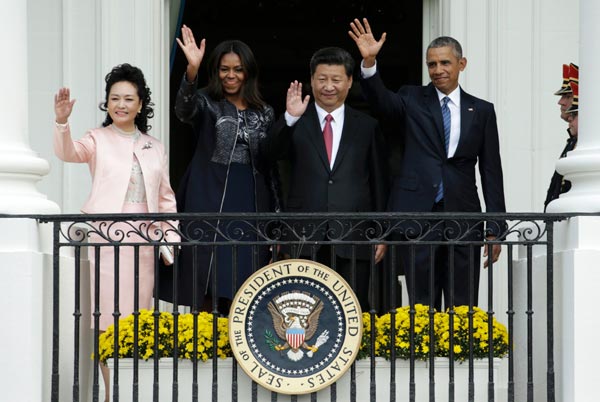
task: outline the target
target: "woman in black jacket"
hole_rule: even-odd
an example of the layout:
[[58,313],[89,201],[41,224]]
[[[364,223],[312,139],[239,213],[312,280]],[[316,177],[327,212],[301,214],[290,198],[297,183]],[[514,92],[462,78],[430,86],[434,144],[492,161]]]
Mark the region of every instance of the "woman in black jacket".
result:
[[[196,143],[194,154],[178,189],[177,196],[178,212],[270,212],[279,210],[275,166],[268,158],[266,150],[267,134],[274,119],[274,109],[264,102],[258,89],[258,65],[250,48],[239,40],[229,40],[218,44],[208,59],[208,83],[205,88],[197,89],[198,71],[205,52],[205,38],[197,46],[191,29],[184,25],[182,29],[182,38],[177,40],[187,59],[188,64],[176,98],[175,113],[181,121],[192,125]],[[234,268],[231,246],[186,246],[181,251],[178,277],[178,304],[196,306],[204,310],[211,310],[211,297],[216,291],[220,312],[225,314],[236,290],[254,270],[266,264],[269,259],[268,247],[257,247],[257,253],[253,253],[253,246],[239,246],[236,250],[236,265]],[[215,218],[214,222],[184,221],[180,224],[184,240],[204,242],[225,239],[213,229],[218,226],[227,239],[229,235],[242,240],[256,240],[256,235],[251,229],[252,224],[219,222]],[[161,300],[173,301],[173,273],[163,269],[161,288]],[[211,273],[216,270],[217,287],[213,290]]]

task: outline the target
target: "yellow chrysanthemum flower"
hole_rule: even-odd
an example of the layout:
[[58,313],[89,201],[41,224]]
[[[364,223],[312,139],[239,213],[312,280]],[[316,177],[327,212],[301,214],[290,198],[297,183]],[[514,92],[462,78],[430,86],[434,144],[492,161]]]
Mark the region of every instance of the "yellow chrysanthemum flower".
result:
[[[376,355],[391,358],[393,349],[396,358],[409,358],[413,354],[418,359],[428,359],[430,351],[436,356],[450,356],[450,347],[451,343],[454,360],[466,360],[469,355],[469,342],[473,342],[473,353],[475,358],[484,358],[488,356],[490,345],[493,349],[494,356],[501,357],[508,353],[508,333],[505,326],[498,322],[493,315],[474,306],[470,312],[468,306],[458,306],[446,312],[437,312],[427,306],[418,304],[411,310],[410,306],[398,308],[395,315],[387,314],[371,317],[370,313],[363,313],[363,335],[358,358],[366,358],[370,356],[372,344]],[[196,358],[202,360],[210,359],[214,354],[220,358],[231,357],[231,350],[228,335],[228,320],[219,316],[216,323],[217,335],[216,343],[213,339],[214,325],[214,315],[204,312],[195,314],[178,314],[176,325],[172,313],[143,310],[136,317],[132,315],[119,320],[118,335],[118,357],[134,357],[134,328],[137,320],[138,332],[137,354],[141,359],[152,359],[157,352],[159,357],[172,357],[176,346],[180,358],[193,359],[196,344]],[[114,356],[114,326],[110,326],[99,338],[99,357],[102,362]],[[155,349],[154,328],[157,323],[158,343]],[[490,338],[488,320],[492,318],[492,330]],[[177,324],[178,338],[174,340],[174,330]],[[432,326],[434,337],[430,340],[430,330]],[[449,332],[451,319],[453,332]]]

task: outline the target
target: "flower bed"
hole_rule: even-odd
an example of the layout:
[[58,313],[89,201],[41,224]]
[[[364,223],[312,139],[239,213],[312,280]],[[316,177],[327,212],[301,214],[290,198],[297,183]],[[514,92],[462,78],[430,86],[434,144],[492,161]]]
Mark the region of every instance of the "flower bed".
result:
[[[409,359],[412,351],[410,342],[411,316],[415,318],[412,327],[414,331],[414,359],[423,360],[429,358],[429,353],[432,345],[435,357],[451,357],[456,361],[463,361],[469,358],[471,340],[473,358],[485,358],[489,356],[489,330],[492,329],[492,340],[493,356],[498,358],[506,355],[508,351],[508,334],[506,328],[494,318],[490,325],[488,318],[488,314],[475,306],[470,314],[467,306],[456,307],[454,313],[430,311],[428,306],[416,305],[412,315],[409,306],[396,309],[394,326],[395,330],[392,342],[392,318],[389,313],[371,318],[368,313],[363,313],[363,336],[358,358],[368,358],[371,354],[372,343],[374,338],[374,356],[390,359],[393,344],[396,358]],[[154,356],[154,345],[157,340],[159,357],[170,357],[174,355],[175,323],[172,313],[143,310],[139,312],[138,327],[138,357],[145,360]],[[205,361],[213,356],[213,315],[202,311],[197,318],[197,345],[196,356],[198,360]],[[178,356],[183,359],[192,359],[194,352],[194,314],[179,314],[178,318],[177,333]],[[135,321],[133,315],[119,320],[118,353],[119,358],[134,357],[134,347],[135,343],[134,330]],[[232,356],[228,335],[228,323],[226,318],[218,318],[216,356],[223,358]],[[114,357],[114,327],[110,326],[100,337],[99,351],[101,362]],[[450,320],[451,316],[453,320],[453,354],[450,353]],[[156,318],[158,322],[158,335],[154,330]],[[432,321],[434,341],[430,342]],[[375,332],[373,335],[371,321],[374,321]]]
[[[466,361],[471,353],[469,345],[472,343],[473,358],[487,358],[489,354],[489,331],[490,327],[487,313],[475,306],[470,314],[467,306],[456,307],[453,316],[447,312],[428,311],[430,307],[419,304],[415,305],[413,328],[414,332],[413,339],[415,360],[428,360],[431,346],[430,335],[431,316],[433,315],[434,357],[451,357],[457,361]],[[398,309],[395,315],[394,334],[392,334],[392,316],[388,314],[374,317],[375,333],[375,356],[389,359],[391,355],[392,345],[394,345],[396,358],[409,359],[411,355],[411,320],[410,307],[406,306]],[[506,327],[494,318],[492,322],[492,334],[493,356],[498,358],[503,357],[508,353],[508,333]],[[358,358],[364,358],[369,357],[372,343],[371,318],[368,313],[363,313],[363,338]],[[451,316],[453,321],[453,354],[450,353],[450,322]],[[473,316],[471,325],[469,315]]]
[[[159,357],[172,357],[174,353],[174,333],[175,327],[173,314],[166,312],[155,312],[147,310],[140,310],[138,324],[138,357],[144,360],[148,360],[154,356],[154,345],[157,337],[158,343],[158,351]],[[197,337],[196,356],[198,360],[205,361],[213,356],[213,315],[205,312],[197,314]],[[192,359],[194,351],[194,318],[192,314],[179,314],[177,320],[178,356],[183,359]],[[135,341],[134,334],[135,316],[131,315],[119,321],[118,340],[119,350],[118,357],[123,358],[134,357],[134,349]],[[218,336],[217,341],[217,357],[224,358],[232,356],[228,335],[228,322],[226,318],[218,318],[217,327]],[[99,345],[99,354],[101,362],[114,357],[114,339],[115,333],[113,324],[100,336]],[[158,318],[158,334],[155,338],[155,319]]]

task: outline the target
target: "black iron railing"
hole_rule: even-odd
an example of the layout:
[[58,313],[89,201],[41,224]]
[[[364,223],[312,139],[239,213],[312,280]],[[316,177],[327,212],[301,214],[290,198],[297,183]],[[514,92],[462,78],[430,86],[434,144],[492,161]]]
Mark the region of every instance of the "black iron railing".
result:
[[[432,287],[435,258],[449,258],[448,267],[451,278],[455,269],[453,255],[458,252],[465,253],[470,264],[468,277],[470,282],[468,299],[469,351],[465,364],[469,365],[468,401],[516,400],[516,383],[526,383],[527,401],[534,401],[534,390],[546,394],[548,401],[554,401],[554,328],[553,259],[547,257],[544,267],[547,279],[545,285],[546,355],[535,355],[533,346],[534,300],[532,277],[534,248],[541,248],[543,254],[553,256],[553,224],[570,216],[546,214],[406,214],[376,213],[316,214],[214,214],[75,215],[35,216],[38,221],[53,224],[53,311],[52,402],[58,402],[65,390],[59,390],[60,354],[72,347],[73,361],[72,401],[98,400],[103,385],[98,363],[100,350],[98,329],[93,334],[93,384],[90,390],[80,390],[80,377],[87,375],[79,364],[90,357],[81,353],[80,344],[83,326],[82,307],[89,300],[83,300],[80,293],[85,251],[94,268],[96,280],[92,284],[92,325],[97,329],[102,313],[99,309],[99,265],[105,263],[101,250],[109,248],[115,251],[110,262],[118,282],[121,261],[119,249],[131,249],[134,260],[134,299],[138,301],[140,254],[146,247],[151,249],[154,278],[154,295],[158,294],[161,285],[160,247],[174,247],[174,264],[171,268],[175,284],[181,279],[183,256],[196,267],[201,263],[203,253],[210,255],[207,282],[198,281],[196,269],[192,278],[190,311],[196,318],[203,308],[214,316],[213,339],[218,337],[217,318],[227,314],[227,303],[221,305],[215,291],[206,304],[201,303],[207,289],[218,289],[223,279],[218,276],[222,247],[234,267],[227,282],[234,292],[242,281],[236,269],[242,258],[250,258],[253,272],[270,261],[300,257],[316,260],[323,257],[320,246],[326,246],[328,256],[342,255],[351,261],[349,284],[356,288],[357,261],[366,261],[370,279],[370,384],[368,394],[371,401],[377,401],[376,352],[376,314],[390,313],[392,339],[396,337],[396,315],[401,305],[407,305],[410,319],[410,343],[408,384],[398,383],[397,348],[389,349],[390,369],[388,381],[390,401],[403,400],[416,401],[417,391],[434,399],[440,384],[447,388],[447,401],[455,401],[455,370],[458,364],[453,334],[456,309],[447,309],[449,322],[448,377],[436,376],[436,368],[433,296],[428,304],[429,331],[428,378],[424,385],[414,376],[419,359],[415,335],[417,307],[402,290],[396,278],[407,273],[414,278],[416,270],[428,268]],[[486,357],[488,364],[487,388],[484,395],[475,393],[473,367],[475,356],[473,321],[476,305],[483,306],[488,320],[488,345],[494,345],[493,318],[505,323],[508,333],[508,351],[500,366],[499,376],[492,346]],[[193,387],[192,401],[219,400],[219,386],[217,348],[215,341],[212,353],[212,384],[198,384],[196,357],[191,357],[194,370],[192,384],[178,381],[180,352],[175,341],[173,365],[173,380],[167,385],[161,383],[158,374],[158,349],[154,349],[153,401],[159,401],[159,387],[169,387],[172,400],[180,400],[180,389]],[[75,290],[72,315],[65,315],[60,303],[60,277],[67,268],[61,261],[62,249],[72,249]],[[122,400],[123,394],[139,401],[138,360],[142,358],[137,348],[134,352],[134,382],[125,384],[119,381],[119,359],[115,359],[111,380],[111,400]],[[260,387],[254,382],[249,389],[239,389],[237,364],[233,361],[231,393],[225,400],[237,401],[248,394],[253,401],[261,400]],[[487,248],[486,281],[481,283],[486,299],[478,301],[473,282],[481,248]],[[545,362],[547,377],[546,390],[534,389],[533,365],[541,360]],[[527,278],[527,289],[519,306],[515,306],[514,277],[516,269]],[[515,342],[526,342],[526,372],[518,372],[515,367]],[[169,308],[176,325],[180,313],[180,287],[173,286]],[[72,320],[74,345],[61,343],[60,322]],[[111,315],[115,333],[119,331],[119,318],[123,319],[116,290]],[[350,371],[350,401],[360,400],[356,379],[356,368],[354,364]],[[515,321],[526,320],[526,339],[514,339]],[[525,267],[515,266],[517,247],[526,249]],[[376,247],[384,243],[388,248],[383,262],[376,264]],[[494,245],[501,245],[503,258],[494,264],[492,257]],[[300,397],[271,393],[270,400],[299,400]],[[326,400],[336,401],[340,392],[334,383]],[[136,301],[134,308],[135,337],[139,326],[139,305]],[[155,322],[158,328],[160,302],[154,297]],[[417,260],[424,250],[430,250],[425,267]],[[416,294],[415,281],[407,281],[408,294]],[[449,306],[455,301],[454,286],[450,281]],[[501,277],[508,285],[500,290],[494,283]],[[445,248],[443,257],[435,256],[439,245]],[[325,400],[314,392],[310,397],[310,401]],[[115,340],[115,358],[120,351]],[[193,340],[195,352],[198,348],[197,339]],[[337,268],[333,257],[330,268]]]

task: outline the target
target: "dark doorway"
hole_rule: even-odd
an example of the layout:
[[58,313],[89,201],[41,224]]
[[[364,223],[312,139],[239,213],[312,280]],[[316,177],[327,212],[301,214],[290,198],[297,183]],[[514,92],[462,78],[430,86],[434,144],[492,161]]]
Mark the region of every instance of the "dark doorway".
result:
[[[309,61],[313,53],[321,47],[338,46],[346,49],[354,56],[357,63],[355,71],[355,83],[347,100],[349,105],[373,115],[361,94],[359,82],[360,66],[360,55],[348,33],[350,22],[355,18],[367,17],[377,39],[383,32],[387,32],[387,39],[378,58],[378,68],[388,88],[395,90],[405,84],[421,84],[424,63],[422,37],[422,0],[320,0],[231,0],[226,2],[214,1],[186,0],[181,22],[192,29],[197,41],[206,37],[207,43],[205,62],[212,50],[220,42],[227,39],[240,39],[250,46],[259,62],[261,89],[264,98],[275,110],[277,118],[284,112],[286,91],[291,81],[296,80],[301,81],[308,94],[310,81]],[[170,164],[171,182],[175,192],[195,149],[190,126],[179,122],[171,106],[170,115]],[[395,174],[403,149],[396,124],[380,119],[389,150],[388,160],[391,174]],[[172,107],[187,64],[182,52],[177,48],[171,69],[170,89],[170,100]],[[390,286],[382,285],[397,280],[377,275],[375,279],[381,291],[379,295],[374,295],[374,307],[381,311],[387,311],[388,306],[381,301],[389,299]],[[201,66],[199,73],[199,87],[206,85],[206,70]],[[280,165],[284,190],[286,194],[286,165],[284,161]],[[398,286],[396,305],[401,305],[401,290]],[[386,257],[386,266],[392,261]],[[401,267],[395,271],[401,275]],[[392,272],[388,267],[384,272]]]
[[[377,38],[385,31],[387,35],[387,40],[378,58],[379,68],[388,88],[395,90],[404,84],[420,84],[423,64],[422,51],[422,1],[406,0],[364,0],[360,1],[346,0],[231,0],[226,2],[214,1],[186,0],[184,8],[182,22],[192,29],[198,42],[202,37],[207,39],[206,61],[210,52],[220,41],[228,39],[240,39],[251,47],[260,65],[261,90],[265,99],[275,110],[277,116],[284,112],[285,104],[285,95],[290,82],[296,80],[304,82],[304,88],[309,89],[309,60],[314,51],[324,46],[338,46],[347,49],[356,59],[355,83],[347,104],[370,113],[368,106],[362,99],[358,82],[360,55],[348,33],[350,20],[367,16]],[[172,186],[176,190],[194,150],[190,126],[180,123],[170,107],[170,161]],[[176,93],[186,66],[185,56],[177,48],[171,72],[170,87],[170,103],[174,106]],[[201,67],[199,74],[199,86],[206,84],[206,71]],[[399,144],[390,136],[391,148],[396,149],[391,158],[397,157]],[[385,131],[390,134],[391,127],[382,122]]]

